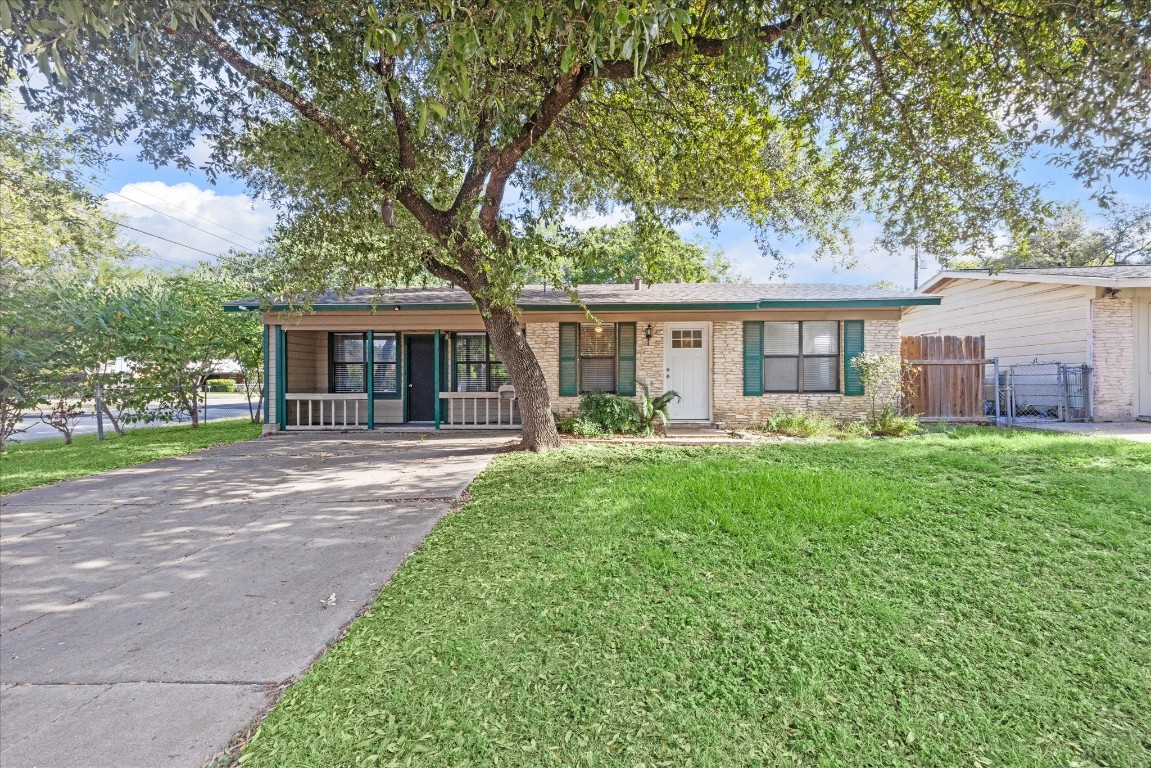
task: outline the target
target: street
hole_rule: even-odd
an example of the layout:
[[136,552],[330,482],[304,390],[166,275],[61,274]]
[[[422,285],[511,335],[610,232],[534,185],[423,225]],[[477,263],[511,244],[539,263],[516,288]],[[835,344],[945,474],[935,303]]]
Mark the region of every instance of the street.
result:
[[[214,421],[220,419],[241,418],[250,416],[248,404],[243,395],[232,393],[211,393],[208,404],[207,421]],[[23,431],[13,435],[10,439],[17,441],[31,441],[63,437],[60,432],[41,421],[37,412],[24,413],[24,419],[20,427]],[[73,435],[77,436],[97,433],[97,421],[90,404],[86,404],[84,413],[77,422]],[[190,420],[186,414],[177,421],[172,422],[160,421],[125,425],[129,429],[170,425],[174,423],[185,423]],[[109,421],[105,419],[105,435],[114,435],[114,431]],[[203,421],[204,411],[201,406],[200,413]]]

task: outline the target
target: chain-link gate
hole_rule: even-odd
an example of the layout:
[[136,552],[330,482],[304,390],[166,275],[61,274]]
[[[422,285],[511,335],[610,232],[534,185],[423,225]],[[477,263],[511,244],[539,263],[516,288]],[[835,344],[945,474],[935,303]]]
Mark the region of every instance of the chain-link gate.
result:
[[1069,365],[1056,362],[1035,362],[1008,366],[999,370],[996,381],[990,381],[985,389],[985,400],[990,408],[998,393],[999,412],[995,416],[1005,419],[1006,424],[1046,421],[1088,421],[1092,420],[1091,367],[1086,365]]

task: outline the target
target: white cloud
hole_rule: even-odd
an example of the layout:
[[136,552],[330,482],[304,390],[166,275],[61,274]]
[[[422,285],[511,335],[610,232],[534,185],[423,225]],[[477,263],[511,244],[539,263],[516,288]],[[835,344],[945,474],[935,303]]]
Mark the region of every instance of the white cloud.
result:
[[[121,232],[126,238],[139,243],[164,261],[191,265],[232,250],[258,248],[275,223],[275,213],[267,202],[240,194],[224,195],[188,182],[173,184],[156,181],[148,181],[124,185],[116,192],[105,195],[105,210],[121,218],[124,224],[160,237],[153,237],[125,228]],[[165,238],[181,245],[158,239]]]

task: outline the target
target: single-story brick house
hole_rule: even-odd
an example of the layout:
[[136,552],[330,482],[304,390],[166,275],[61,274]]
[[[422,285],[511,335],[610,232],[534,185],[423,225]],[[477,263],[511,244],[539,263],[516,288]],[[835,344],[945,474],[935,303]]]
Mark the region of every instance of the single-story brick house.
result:
[[[613,392],[628,397],[640,394],[637,382],[647,383],[653,395],[672,388],[682,395],[670,408],[674,421],[734,425],[760,421],[777,408],[808,409],[846,418],[866,414],[869,405],[849,360],[863,350],[899,353],[901,315],[911,306],[938,304],[939,297],[839,285],[659,284],[581,285],[577,293],[593,319],[562,290],[529,285],[518,302],[525,331],[547,379],[552,408],[559,413],[574,410],[586,392]],[[480,314],[464,290],[429,286],[319,297],[308,312],[296,312],[286,305],[272,305],[264,315],[268,426],[269,430],[369,428],[386,425],[417,424],[446,428],[516,428],[520,421],[506,371],[490,349]],[[228,303],[230,310],[259,310],[257,301]]]
[[998,357],[1001,365],[1024,364],[1039,361],[1092,366],[1093,416],[1096,421],[1121,421],[1151,415],[1151,266],[1078,267],[989,270],[951,270],[938,273],[921,287],[921,294],[943,298],[941,304],[913,306],[904,316],[903,335],[936,334],[985,336],[987,356]]

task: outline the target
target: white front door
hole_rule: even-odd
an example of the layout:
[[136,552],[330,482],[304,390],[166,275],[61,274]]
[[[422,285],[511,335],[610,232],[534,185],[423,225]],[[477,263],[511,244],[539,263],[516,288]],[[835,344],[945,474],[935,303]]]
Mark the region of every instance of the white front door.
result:
[[709,342],[709,327],[707,323],[668,323],[665,327],[665,391],[674,390],[681,396],[669,404],[669,414],[673,420],[704,421],[710,419]]

